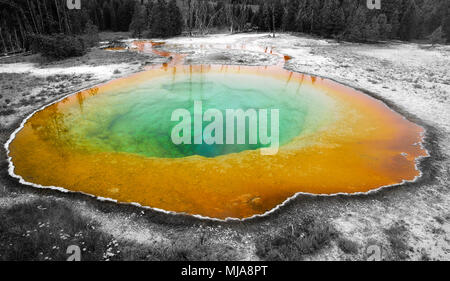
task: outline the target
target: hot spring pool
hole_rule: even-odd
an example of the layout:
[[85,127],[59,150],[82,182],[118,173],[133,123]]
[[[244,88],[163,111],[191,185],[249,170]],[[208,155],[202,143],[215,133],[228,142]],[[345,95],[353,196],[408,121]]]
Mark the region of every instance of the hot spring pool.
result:
[[[385,104],[358,91],[328,80],[292,72],[276,67],[225,66],[215,65],[165,65],[102,85],[67,97],[34,113],[12,137],[8,147],[12,165],[10,171],[27,182],[46,187],[57,187],[129,203],[134,203],[167,211],[191,214],[214,218],[246,218],[269,211],[297,193],[328,194],[364,192],[414,179],[421,174],[416,168],[415,159],[428,154],[421,146],[424,129],[390,109]],[[223,135],[224,144],[174,144],[171,134],[177,122],[172,120],[174,110],[182,108],[189,112],[193,123],[197,113],[193,111],[195,102],[202,101],[201,115],[213,108],[224,115],[224,124],[227,109],[279,109],[279,147],[276,154],[266,156],[259,152],[269,145],[259,142],[251,144],[227,144]],[[191,132],[193,140],[198,133],[192,125]],[[269,113],[267,121],[271,125],[271,117]],[[210,123],[203,121],[203,129]],[[249,139],[249,129],[244,136]]]
[[[270,124],[270,109],[279,109],[279,141],[281,145],[286,144],[296,137],[313,132],[332,119],[334,101],[310,87],[300,89],[297,85],[266,76],[262,82],[261,77],[254,73],[243,71],[241,73],[210,68],[203,72],[195,70],[191,73],[182,67],[172,69],[173,74],[160,73],[153,71],[139,77],[131,83],[122,83],[107,90],[108,94],[91,95],[87,92],[78,94],[73,98],[77,106],[61,106],[62,103],[53,105],[56,114],[61,114],[63,124],[60,130],[64,130],[64,137],[71,140],[73,148],[79,148],[86,152],[119,152],[159,158],[179,158],[196,155],[207,157],[213,157],[266,147],[262,143],[249,144],[248,119],[246,129],[246,140],[244,144],[227,144],[223,133],[222,144],[193,144],[194,126],[191,126],[192,144],[174,144],[170,134],[177,122],[172,120],[172,114],[177,109],[187,109],[194,123],[194,102],[201,102],[203,114],[210,109],[220,110],[223,117],[221,121],[226,130],[226,109],[233,109],[264,109],[268,110],[266,115]],[[237,136],[237,126],[234,126],[235,136]],[[204,122],[203,129],[211,122]]]

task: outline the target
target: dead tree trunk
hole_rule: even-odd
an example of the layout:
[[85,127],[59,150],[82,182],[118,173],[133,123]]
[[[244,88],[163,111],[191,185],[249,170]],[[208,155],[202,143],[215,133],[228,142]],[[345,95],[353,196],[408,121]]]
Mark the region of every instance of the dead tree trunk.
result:
[[59,29],[61,33],[63,32],[62,29],[61,21],[61,17],[58,5],[58,1],[56,0],[54,0],[55,5],[56,7],[57,15],[58,19]]
[[272,3],[272,25],[273,37],[274,39],[276,35],[275,34],[275,5],[276,4]]
[[16,47],[20,50],[22,49],[21,46],[17,32],[17,30],[18,29],[14,28],[15,42]]
[[43,14],[41,8],[41,0],[37,0],[36,3],[37,1],[37,7],[39,14],[40,21],[41,27],[41,31],[45,32],[45,27],[44,23]]
[[32,19],[33,24],[35,28],[35,32],[38,33],[39,33],[39,29],[37,25],[35,17],[34,12],[29,1],[30,0],[27,0],[28,7],[30,12],[30,15]]
[[64,16],[64,20],[66,28],[67,33],[70,34],[71,34],[71,30],[69,22],[69,16],[67,11],[68,10],[63,7]]
[[0,26],[0,39],[1,37],[3,47],[4,53],[7,53],[7,49],[6,44],[2,33],[2,29]]

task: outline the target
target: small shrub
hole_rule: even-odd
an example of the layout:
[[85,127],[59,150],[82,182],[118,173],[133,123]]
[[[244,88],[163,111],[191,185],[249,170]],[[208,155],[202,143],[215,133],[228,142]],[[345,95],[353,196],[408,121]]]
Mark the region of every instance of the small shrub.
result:
[[344,253],[349,254],[358,254],[359,244],[355,242],[345,238],[341,238],[337,240],[338,246]]
[[434,219],[440,224],[444,224],[445,223],[445,219],[441,217],[437,216],[435,216]]
[[429,37],[428,35],[429,42],[434,45],[437,44],[445,44],[446,41],[445,36],[442,29],[442,26],[439,26]]
[[31,41],[31,48],[33,52],[40,53],[45,57],[55,59],[61,59],[78,56],[81,56],[85,54],[87,50],[87,46],[83,38],[78,36],[72,36],[63,34],[49,35],[41,35],[36,34],[28,36]]
[[409,249],[409,248],[406,242],[407,230],[406,226],[402,223],[397,222],[392,226],[389,228],[384,230],[385,233],[389,242],[394,255],[395,255],[397,259],[403,260],[409,257],[407,253]]
[[16,111],[13,109],[8,109],[0,111],[0,116],[5,116],[14,114]]
[[89,20],[86,25],[85,29],[84,34],[82,37],[84,41],[86,46],[91,47],[93,47],[97,45],[97,44],[100,40],[99,38],[98,27],[92,23],[93,22]]
[[281,230],[275,237],[267,236],[260,237],[256,242],[256,254],[264,260],[281,260],[286,261],[302,260],[305,255],[311,255],[328,245],[331,240],[336,236],[336,232],[328,223],[309,217],[302,221],[302,223],[296,226],[292,225]]

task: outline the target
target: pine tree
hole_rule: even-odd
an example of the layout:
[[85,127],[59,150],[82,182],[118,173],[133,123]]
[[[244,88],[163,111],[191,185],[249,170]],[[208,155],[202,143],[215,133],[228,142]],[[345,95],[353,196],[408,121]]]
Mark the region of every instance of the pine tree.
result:
[[252,8],[248,7],[246,7],[247,16],[246,17],[246,30],[253,30],[253,23],[255,15]]
[[399,11],[403,10],[402,3],[403,0],[382,0],[381,3],[381,13],[385,14],[389,22],[391,23],[394,16],[396,16],[398,22],[399,15]]
[[[281,0],[272,0],[270,1],[275,1],[273,5],[274,20],[275,28],[276,30],[280,30],[282,27],[282,20],[284,12],[284,9]],[[294,0],[290,0],[292,1]]]
[[89,19],[86,24],[84,31],[84,35],[83,38],[88,47],[92,47],[96,45],[99,41],[98,27],[92,23],[93,22]]
[[399,16],[399,12],[397,11],[395,11],[392,15],[390,23],[391,27],[390,39],[391,38],[398,38],[399,29],[400,27]]
[[146,16],[145,21],[145,25],[147,30],[151,30],[150,29],[153,24],[153,19],[152,15],[153,7],[153,3],[152,1],[148,1],[145,5],[145,14]]
[[283,30],[286,31],[294,31],[297,29],[296,26],[296,19],[298,8],[298,1],[296,0],[292,0],[290,1],[289,1],[284,14],[283,17]]
[[117,13],[118,30],[123,31],[128,31],[134,14],[135,5],[134,1],[129,1],[123,0],[119,5],[119,13]]
[[296,26],[297,24],[297,30],[300,32],[311,32],[311,20],[312,6],[311,6],[309,1],[301,1],[299,4],[299,10],[297,14],[297,21]]
[[435,45],[436,44],[442,44],[446,42],[446,38],[444,36],[443,29],[442,31],[442,26],[440,26],[429,36],[429,40],[431,44]]
[[446,39],[448,44],[449,42],[450,44],[450,2],[447,2],[446,4],[445,11],[442,24],[442,28],[444,36]]
[[300,32],[304,32],[303,17],[302,19],[303,12],[300,5],[300,7],[296,15],[295,24],[295,31]]
[[327,37],[334,36],[342,32],[344,28],[345,21],[344,12],[338,0],[326,0],[325,4],[321,10],[321,33]]
[[183,26],[181,12],[179,8],[176,3],[176,0],[171,0],[167,6],[169,23],[169,35],[172,36],[180,35],[182,31],[182,24]]
[[442,18],[441,16],[442,12],[440,7],[436,6],[433,1],[431,1],[425,0],[425,1],[421,8],[423,17],[422,22],[423,20],[423,28],[424,34],[430,34],[434,31],[440,26],[442,22]]
[[356,10],[358,7],[358,2],[353,0],[343,0],[341,6],[344,12],[344,17],[345,15],[346,20],[348,20],[354,15]]
[[154,37],[159,37],[163,38],[168,36],[168,15],[165,0],[157,0],[157,1],[153,6],[151,15],[152,17],[152,26],[150,27],[151,31],[151,36]]
[[403,15],[400,25],[399,32],[400,39],[404,40],[405,41],[409,41],[415,38],[418,32],[417,31],[418,26],[417,25],[417,19],[418,17],[416,4],[415,4],[414,0],[408,0],[406,6],[407,4],[407,8],[406,11]]
[[321,12],[322,5],[321,1],[311,0],[309,0],[309,5],[308,20],[310,28],[310,32],[315,34],[319,34],[322,29]]
[[360,6],[355,12],[355,14],[352,19],[351,24],[346,28],[349,28],[345,31],[345,35],[344,37],[352,41],[365,41],[367,37],[366,31],[366,10],[367,9],[362,6]]
[[273,29],[272,24],[272,12],[270,6],[265,3],[263,5],[263,30],[267,31],[271,31]]
[[258,29],[258,30],[262,30],[263,25],[262,23],[263,15],[263,11],[262,6],[261,4],[258,8],[257,12],[254,15],[252,19],[252,25]]
[[[224,27],[226,24],[226,12],[225,14],[226,8],[224,2],[223,3],[222,1],[217,3],[214,8],[214,14],[218,14],[217,15],[214,20],[214,25],[218,27]],[[253,24],[258,26],[259,28],[259,24],[262,17],[257,17],[255,16],[253,20],[254,21]],[[260,11],[261,9],[261,5],[259,9]]]
[[129,27],[129,30],[132,31],[132,36],[135,37],[141,38],[144,31],[146,27],[146,12],[145,7],[138,3],[136,3],[133,16],[132,15],[132,20]]
[[384,14],[382,14],[378,16],[379,34],[379,39],[384,40],[390,38],[392,27],[389,23],[388,25],[387,16]]
[[365,32],[368,40],[376,41],[379,39],[380,35],[380,29],[377,16],[373,16],[371,20],[370,24],[366,25],[366,30]]
[[111,1],[108,8],[109,10],[111,25],[111,27],[110,27],[112,31],[118,31],[117,13],[117,4],[116,0],[112,0],[114,1]]
[[109,4],[106,2],[105,1],[102,8],[103,20],[103,25],[105,30],[111,29],[111,17],[110,13]]

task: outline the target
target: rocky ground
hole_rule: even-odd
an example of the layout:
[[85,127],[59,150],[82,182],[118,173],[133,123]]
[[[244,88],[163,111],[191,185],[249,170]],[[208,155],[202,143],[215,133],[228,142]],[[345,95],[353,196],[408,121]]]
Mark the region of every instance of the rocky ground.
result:
[[[65,259],[67,245],[80,245],[85,259],[168,260],[259,260],[263,259],[306,260],[357,260],[374,259],[397,260],[450,259],[450,192],[448,184],[450,175],[450,47],[389,42],[384,44],[368,45],[331,41],[297,35],[279,34],[275,39],[266,34],[240,34],[236,35],[216,35],[194,38],[181,37],[169,39],[161,48],[186,54],[185,63],[197,64],[204,63],[267,65],[279,63],[282,56],[293,57],[284,66],[291,70],[329,78],[358,89],[380,99],[407,118],[426,127],[426,147],[431,155],[419,163],[424,175],[416,182],[384,189],[367,195],[319,197],[302,195],[296,198],[269,216],[241,222],[212,222],[181,215],[168,215],[135,207],[99,201],[86,196],[39,189],[22,185],[8,175],[6,153],[1,150],[0,185],[0,259]],[[140,54],[133,51],[110,51],[94,49],[85,56],[57,62],[48,62],[36,55],[0,58],[0,141],[4,144],[26,115],[48,103],[70,93],[145,69],[146,65],[167,60],[153,54]],[[112,34],[102,35],[102,41],[110,41]]]

